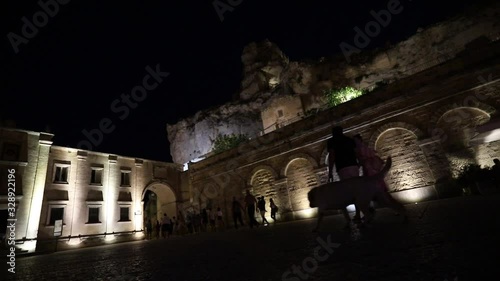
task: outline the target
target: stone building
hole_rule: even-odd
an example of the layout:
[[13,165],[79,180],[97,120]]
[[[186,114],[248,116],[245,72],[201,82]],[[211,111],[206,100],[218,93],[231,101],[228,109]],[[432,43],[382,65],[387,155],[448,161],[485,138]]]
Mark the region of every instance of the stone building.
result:
[[347,135],[359,134],[384,158],[392,156],[393,166],[386,179],[393,196],[406,203],[412,203],[441,197],[440,186],[456,175],[465,164],[474,163],[484,166],[493,166],[492,158],[500,158],[500,119],[498,113],[500,106],[500,40],[477,45],[472,44],[452,59],[384,86],[348,102],[326,109],[264,134],[219,154],[211,155],[200,161],[189,164],[190,187],[193,191],[195,208],[203,208],[208,204],[221,206],[230,214],[230,203],[234,195],[241,200],[246,190],[250,190],[254,195],[273,199],[280,207],[281,219],[297,219],[314,215],[314,209],[309,208],[306,194],[313,187],[327,180],[327,162],[326,140],[330,137],[332,125],[342,125]]
[[[242,52],[243,74],[239,98],[218,108],[198,112],[192,117],[166,126],[174,164],[52,145],[52,134],[9,128],[0,128],[0,223],[0,230],[6,229],[11,217],[9,208],[15,203],[15,231],[6,231],[7,237],[13,233],[18,250],[31,252],[44,250],[57,244],[61,249],[142,238],[147,220],[153,223],[167,212],[170,216],[199,212],[204,208],[223,208],[226,221],[230,221],[230,207],[233,196],[241,200],[248,189],[255,195],[273,199],[280,208],[278,219],[289,220],[315,216],[315,210],[310,208],[306,195],[309,189],[327,181],[327,157],[326,142],[334,125],[344,126],[347,135],[359,134],[384,158],[392,156],[393,166],[386,179],[393,195],[403,202],[411,203],[444,197],[440,188],[468,162],[491,167],[493,158],[500,158],[500,17],[500,3],[489,6],[432,26],[393,46],[353,56],[348,64],[343,56],[325,58],[312,62],[291,62],[273,42],[250,43]],[[364,95],[334,107],[326,106],[324,91],[347,86],[366,91]],[[215,155],[212,142],[217,136],[227,134],[245,135],[249,140]],[[63,226],[59,244],[53,242],[56,220],[62,220]],[[9,193],[9,181],[15,177],[15,192]]]
[[[239,100],[228,103],[219,108],[202,111],[167,127],[173,161],[185,165],[189,174],[193,209],[216,205],[223,207],[228,215],[233,196],[242,199],[246,190],[252,191],[255,195],[273,199],[280,207],[281,219],[309,217],[315,213],[308,206],[306,195],[311,188],[326,181],[327,165],[326,141],[333,125],[342,125],[348,135],[359,134],[383,157],[392,156],[394,165],[386,179],[394,196],[405,202],[410,203],[441,197],[440,187],[451,178],[468,162],[491,167],[491,158],[500,157],[498,111],[500,98],[498,74],[500,27],[500,4],[496,3],[466,13],[418,31],[415,35],[394,45],[353,56],[349,64],[343,56],[323,58],[318,61],[290,61],[273,42],[252,43],[244,48],[242,57],[243,71]],[[347,86],[367,92],[367,94],[333,108],[325,106],[324,91]],[[221,153],[213,154],[213,140],[220,134],[246,134],[250,141]],[[237,120],[245,120],[240,127]]]
[[[189,195],[181,165],[96,152],[52,145],[52,134],[9,128],[0,128],[1,169],[2,177],[0,196],[0,209],[2,224],[9,221],[13,199],[9,199],[10,195],[15,195],[15,206],[14,211],[16,244],[19,250],[31,252],[55,249],[54,239],[55,221],[62,220],[63,225],[58,244],[59,249],[64,249],[124,240],[142,239],[144,228],[148,219],[155,223],[166,213],[172,217],[176,216],[184,201]],[[147,192],[155,193],[156,213],[147,215],[144,213]],[[8,173],[15,169],[15,194],[10,194],[8,187]],[[0,229],[5,230],[7,225],[2,225]],[[13,232],[6,230],[7,237]]]
[[[41,209],[49,158],[49,151],[53,135],[44,133],[13,129],[0,129],[0,170],[1,174],[0,193],[0,232],[8,238],[16,239],[18,249],[25,251],[34,251],[36,247],[36,242],[38,234],[38,226],[41,216]],[[12,226],[7,230],[7,225]]]

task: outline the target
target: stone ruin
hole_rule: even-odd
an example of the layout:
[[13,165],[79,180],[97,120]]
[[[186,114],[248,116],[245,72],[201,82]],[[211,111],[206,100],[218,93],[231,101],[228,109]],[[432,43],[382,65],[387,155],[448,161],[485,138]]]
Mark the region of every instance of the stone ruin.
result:
[[174,163],[182,164],[209,156],[213,148],[213,141],[220,134],[246,134],[251,138],[262,134],[264,129],[261,114],[275,100],[286,96],[300,97],[303,112],[325,106],[324,91],[336,87],[350,86],[359,89],[370,91],[381,85],[386,85],[452,59],[469,45],[498,40],[500,36],[500,2],[491,6],[469,11],[423,29],[419,29],[415,35],[394,45],[352,55],[349,63],[339,50],[339,54],[331,57],[324,57],[316,61],[290,61],[277,45],[267,40],[262,42],[252,42],[245,47],[241,57],[243,65],[243,77],[238,99],[227,103],[215,109],[203,110],[174,124],[166,124],[172,158]]

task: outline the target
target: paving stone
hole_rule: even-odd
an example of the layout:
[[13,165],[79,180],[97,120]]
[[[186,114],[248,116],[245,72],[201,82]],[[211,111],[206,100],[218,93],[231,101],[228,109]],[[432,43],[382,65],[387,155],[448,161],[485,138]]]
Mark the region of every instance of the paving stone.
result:
[[[414,281],[445,280],[497,280],[500,275],[498,260],[500,245],[499,195],[487,197],[480,196],[446,199],[407,205],[411,222],[404,224],[401,217],[386,209],[378,209],[375,221],[369,226],[358,230],[355,236],[343,229],[344,221],[340,215],[326,217],[321,233],[315,234],[311,232],[315,224],[315,219],[280,223],[266,227],[178,237],[167,239],[131,242],[27,257],[17,257],[16,274],[0,274],[0,280],[108,280],[112,281],[153,280],[207,280],[263,281],[274,280],[290,281],[313,280]],[[324,250],[318,252],[319,238],[341,244],[330,253]],[[327,259],[320,261],[315,259],[315,253],[324,256],[328,254]],[[300,273],[294,272],[294,267],[300,268]]]

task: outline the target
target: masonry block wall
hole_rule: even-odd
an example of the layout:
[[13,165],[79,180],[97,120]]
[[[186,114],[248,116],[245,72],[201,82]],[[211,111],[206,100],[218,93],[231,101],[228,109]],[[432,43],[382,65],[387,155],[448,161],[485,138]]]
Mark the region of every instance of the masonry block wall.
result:
[[[189,171],[193,190],[200,190],[198,200],[194,200],[198,209],[204,208],[210,201],[222,206],[228,206],[233,195],[242,200],[247,189],[257,196],[265,196],[266,200],[272,197],[280,207],[281,215],[286,218],[307,217],[311,212],[308,206],[306,195],[311,188],[326,181],[327,165],[326,141],[330,136],[332,125],[342,125],[347,135],[361,134],[366,142],[384,159],[390,155],[393,159],[393,166],[386,179],[390,189],[397,198],[406,202],[414,202],[438,197],[436,184],[456,174],[463,165],[471,162],[491,167],[493,158],[500,158],[500,140],[475,141],[476,129],[497,119],[500,106],[500,55],[499,41],[486,46],[467,51],[457,56],[457,58],[383,87],[369,94],[284,127],[234,148],[191,165]],[[207,197],[203,190],[208,188],[213,191]]]
[[36,247],[36,241],[38,229],[38,224],[42,202],[45,177],[48,159],[48,147],[51,143],[53,135],[45,133],[41,133],[7,128],[0,128],[0,150],[2,153],[0,159],[0,170],[1,174],[0,193],[1,231],[5,232],[8,224],[14,224],[15,228],[14,232],[7,231],[6,237],[10,237],[14,234],[12,238],[16,240],[16,247],[22,251],[33,252]]
[[51,146],[44,194],[38,237],[39,241],[54,239],[54,220],[63,219],[63,231],[61,236],[67,238],[67,244],[78,247],[83,242],[94,235],[111,240],[117,234],[144,230],[143,204],[145,189],[156,188],[158,193],[168,189],[167,196],[161,198],[162,202],[174,202],[172,214],[176,212],[176,202],[182,194],[180,188],[180,166],[175,164],[134,158],[57,146]]

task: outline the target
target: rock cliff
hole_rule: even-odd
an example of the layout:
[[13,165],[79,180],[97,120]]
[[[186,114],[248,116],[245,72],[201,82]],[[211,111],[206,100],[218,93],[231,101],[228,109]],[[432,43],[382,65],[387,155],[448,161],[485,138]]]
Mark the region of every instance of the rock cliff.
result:
[[419,29],[415,35],[397,44],[372,51],[364,51],[350,57],[350,62],[340,53],[336,56],[323,58],[318,61],[290,61],[277,45],[268,41],[251,43],[245,47],[241,58],[243,63],[243,77],[238,101],[228,103],[218,108],[198,112],[192,117],[184,119],[175,124],[166,124],[171,154],[174,162],[183,164],[209,153],[212,149],[212,141],[220,134],[246,134],[250,137],[257,136],[263,128],[260,113],[273,98],[284,95],[302,95],[303,106],[304,110],[321,107],[324,103],[323,92],[333,87],[352,86],[359,89],[372,90],[379,85],[390,83],[449,60],[465,50],[469,44],[479,44],[483,41],[494,41],[500,39],[500,2],[489,7],[473,10],[445,21],[423,29]]

